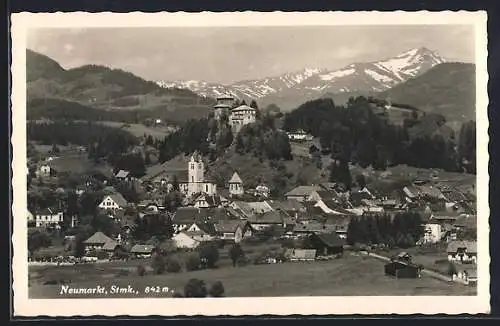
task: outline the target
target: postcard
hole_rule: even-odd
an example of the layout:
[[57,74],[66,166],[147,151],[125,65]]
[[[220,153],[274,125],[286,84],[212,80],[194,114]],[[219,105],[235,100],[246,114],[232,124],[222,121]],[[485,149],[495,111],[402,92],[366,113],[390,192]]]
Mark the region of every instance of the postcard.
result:
[[13,285],[15,316],[127,316],[401,314],[473,314],[489,312],[489,256],[487,43],[486,12],[358,12],[40,13],[12,14],[12,55]]

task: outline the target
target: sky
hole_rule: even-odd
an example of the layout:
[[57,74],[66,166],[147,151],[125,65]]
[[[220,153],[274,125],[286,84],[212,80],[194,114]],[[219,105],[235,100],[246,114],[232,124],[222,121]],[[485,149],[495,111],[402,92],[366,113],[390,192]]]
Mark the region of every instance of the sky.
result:
[[238,81],[276,76],[306,68],[317,68],[338,69],[352,63],[376,61],[394,56],[412,48],[425,47],[436,52],[450,61],[474,62],[474,28],[469,25],[414,25],[388,26],[377,25],[373,26],[295,26],[273,27],[203,27],[85,28],[33,29],[28,33],[27,47],[54,59],[67,69],[89,64],[97,64],[129,71],[146,79],[155,81],[196,80],[228,84]]

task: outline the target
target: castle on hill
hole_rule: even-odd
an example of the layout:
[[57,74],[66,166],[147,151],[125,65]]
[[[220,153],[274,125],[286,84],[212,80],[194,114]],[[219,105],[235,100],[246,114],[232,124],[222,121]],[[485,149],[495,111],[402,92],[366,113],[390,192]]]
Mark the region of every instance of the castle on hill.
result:
[[230,126],[233,133],[238,133],[244,125],[252,123],[256,121],[256,109],[253,108],[247,105],[237,105],[236,99],[230,95],[225,95],[217,98],[217,103],[214,107],[214,115],[217,120],[220,120],[222,116],[228,116],[228,121]]

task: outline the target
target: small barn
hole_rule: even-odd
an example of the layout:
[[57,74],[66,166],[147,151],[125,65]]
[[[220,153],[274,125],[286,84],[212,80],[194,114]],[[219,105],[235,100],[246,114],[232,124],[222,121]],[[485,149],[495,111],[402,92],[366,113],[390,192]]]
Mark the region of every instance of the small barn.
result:
[[328,255],[343,255],[343,249],[345,242],[345,240],[339,237],[339,235],[335,232],[331,232],[329,233],[316,233],[310,236],[310,242],[312,247],[316,250],[316,254],[325,256]]
[[155,248],[153,245],[149,245],[137,244],[131,248],[130,253],[136,257],[139,258],[150,258]]
[[392,276],[398,278],[421,278],[421,272],[422,268],[419,266],[413,264],[409,264],[399,261],[394,261],[385,265],[385,275]]

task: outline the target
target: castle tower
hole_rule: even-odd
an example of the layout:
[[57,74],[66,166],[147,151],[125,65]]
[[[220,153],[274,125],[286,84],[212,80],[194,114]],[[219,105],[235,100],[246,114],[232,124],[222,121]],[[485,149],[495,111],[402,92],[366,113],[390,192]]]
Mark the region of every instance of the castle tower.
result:
[[237,173],[238,172],[234,172],[233,176],[231,178],[228,183],[229,183],[229,192],[231,196],[236,195],[240,195],[244,194],[244,191],[243,184],[242,180]]
[[214,115],[215,119],[219,120],[222,115],[228,115],[235,102],[235,98],[231,95],[223,95],[225,96],[220,96],[216,99],[217,103],[214,107]]
[[202,191],[202,187],[204,179],[204,165],[201,156],[196,152],[192,155],[188,165],[188,190],[189,194],[197,193]]

